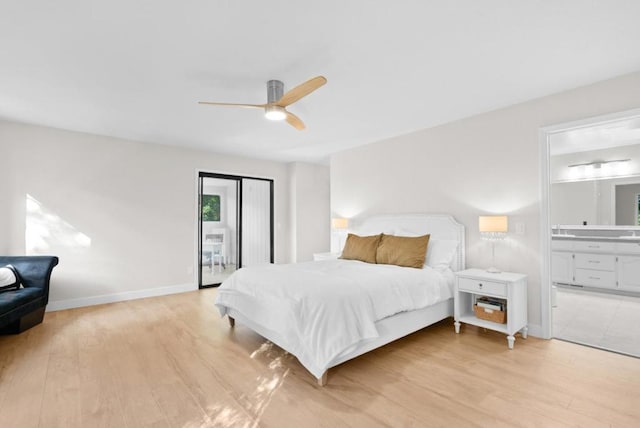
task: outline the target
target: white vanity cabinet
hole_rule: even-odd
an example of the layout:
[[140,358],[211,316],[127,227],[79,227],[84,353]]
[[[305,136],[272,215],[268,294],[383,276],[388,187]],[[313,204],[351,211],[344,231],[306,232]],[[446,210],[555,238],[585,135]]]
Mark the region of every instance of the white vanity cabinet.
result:
[[582,253],[574,253],[574,281],[576,284],[604,288],[616,288],[616,283],[615,273],[616,265],[616,256],[612,254]]
[[583,239],[553,239],[552,244],[552,281],[555,283],[624,291],[640,292],[640,242],[618,241],[587,240]]
[[620,255],[618,258],[618,287],[623,290],[640,292],[640,256],[626,255]]
[[556,251],[552,251],[552,281],[555,283],[572,284],[574,277],[573,256],[573,252]]
[[621,242],[617,244],[618,261],[617,259],[618,271],[618,287],[623,290],[629,291],[640,292],[640,242]]

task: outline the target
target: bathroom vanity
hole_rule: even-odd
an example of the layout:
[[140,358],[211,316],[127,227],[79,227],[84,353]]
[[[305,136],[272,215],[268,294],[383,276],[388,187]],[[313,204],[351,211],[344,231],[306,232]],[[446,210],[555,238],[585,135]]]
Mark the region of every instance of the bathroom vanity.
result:
[[615,291],[636,293],[640,294],[640,228],[631,226],[595,226],[557,225],[552,228],[552,283]]

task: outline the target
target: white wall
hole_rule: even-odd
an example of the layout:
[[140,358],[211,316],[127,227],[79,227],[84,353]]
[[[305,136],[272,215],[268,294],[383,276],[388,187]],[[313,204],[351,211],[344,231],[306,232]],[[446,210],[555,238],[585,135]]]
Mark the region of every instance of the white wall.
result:
[[[9,182],[10,176],[5,168],[0,168],[3,171],[0,171],[0,201],[3,201],[0,205],[0,255],[4,255],[8,253],[9,245],[8,241],[9,237],[8,232],[10,228],[9,221],[8,211],[5,206],[6,202],[3,198],[6,194],[6,190],[9,186],[8,180]],[[5,161],[11,157],[5,157],[5,154],[3,150],[2,155]],[[0,138],[0,149],[2,146],[2,141]]]
[[[47,128],[0,121],[0,150],[4,157],[3,173],[12,177],[13,181],[0,195],[10,228],[5,252],[18,255],[28,253],[48,253],[60,256],[60,263],[53,274],[50,300],[54,308],[57,302],[80,299],[77,303],[101,301],[95,296],[132,296],[144,290],[173,286],[195,288],[194,266],[197,231],[196,224],[197,170],[274,178],[275,182],[276,263],[289,262],[289,184],[287,164],[136,142]],[[25,232],[30,234],[34,249],[25,248]],[[26,209],[28,196],[34,199],[29,202],[30,210]]]
[[291,246],[292,260],[300,262],[313,260],[313,253],[330,251],[330,212],[329,197],[330,191],[329,170],[327,166],[304,163],[290,163],[289,170],[291,181],[291,208],[292,228],[293,232]]
[[525,235],[510,234],[506,241],[496,245],[496,266],[504,270],[528,273],[528,298],[529,320],[534,334],[540,333],[541,315],[540,246],[539,237],[541,181],[540,173],[538,132],[540,127],[640,107],[640,72],[506,108],[335,154],[331,159],[331,208],[334,216],[356,218],[381,213],[420,212],[444,212],[452,214],[467,227],[467,266],[485,267],[490,264],[490,246],[480,239],[477,224],[479,215],[490,213],[504,213],[510,216],[511,231],[518,221],[525,225]]

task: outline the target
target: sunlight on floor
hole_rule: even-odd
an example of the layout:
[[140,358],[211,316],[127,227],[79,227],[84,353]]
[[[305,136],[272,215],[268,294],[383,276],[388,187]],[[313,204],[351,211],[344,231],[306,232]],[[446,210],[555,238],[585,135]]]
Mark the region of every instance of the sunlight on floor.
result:
[[254,422],[246,415],[244,415],[239,412],[228,407],[224,407],[217,405],[213,405],[206,408],[207,414],[199,423],[188,423],[183,426],[183,428],[199,428],[222,427],[228,428],[232,427],[247,428],[255,426]]
[[264,342],[258,349],[251,353],[250,359],[262,358],[273,359],[267,366],[271,373],[256,377],[257,386],[252,393],[240,396],[239,402],[247,403],[249,407],[245,410],[250,414],[245,414],[229,407],[216,404],[206,407],[207,414],[200,422],[184,424],[183,428],[236,427],[258,427],[262,416],[277,391],[282,385],[290,370],[284,366],[283,361],[289,354],[269,342]]
[[253,404],[253,410],[256,415],[256,426],[259,422],[262,415],[267,408],[272,398],[283,383],[284,379],[289,374],[289,369],[285,367],[282,360],[289,354],[279,348],[275,347],[272,343],[267,341],[251,354],[251,358],[254,359],[260,356],[265,356],[269,359],[275,357],[269,364],[268,367],[272,372],[269,376],[259,376],[256,378],[258,385],[252,397],[247,397]]
[[64,220],[54,212],[48,209],[41,203],[31,195],[26,194],[25,238],[26,252],[27,255],[38,254],[49,252],[53,249],[61,247],[66,247],[79,250],[91,247],[91,239],[86,235],[80,232],[73,226]]

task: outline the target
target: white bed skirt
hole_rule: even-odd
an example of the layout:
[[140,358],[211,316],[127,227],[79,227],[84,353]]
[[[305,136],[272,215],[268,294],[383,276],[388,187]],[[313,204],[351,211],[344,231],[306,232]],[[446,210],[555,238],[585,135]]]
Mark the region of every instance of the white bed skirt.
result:
[[[352,348],[342,353],[333,360],[327,368],[333,367],[405,336],[453,315],[453,299],[449,299],[419,310],[400,313],[386,318],[375,323],[379,337],[362,341]],[[286,341],[278,333],[253,322],[241,313],[231,308],[227,308],[227,315],[233,318],[239,323],[246,326],[288,352]]]

